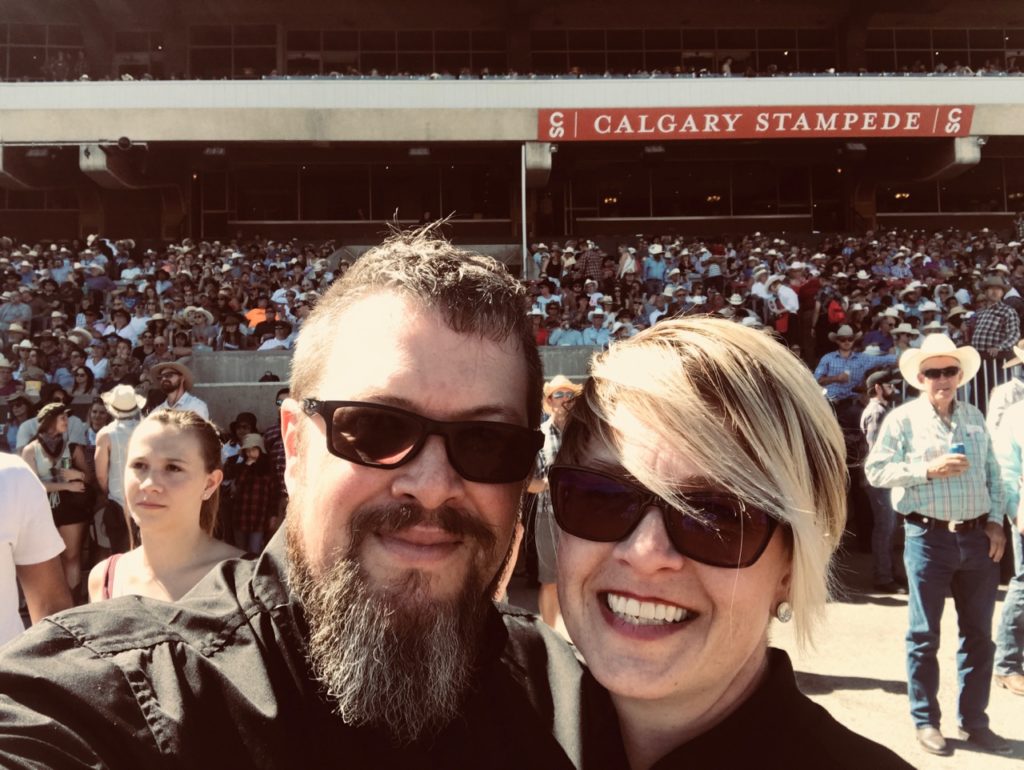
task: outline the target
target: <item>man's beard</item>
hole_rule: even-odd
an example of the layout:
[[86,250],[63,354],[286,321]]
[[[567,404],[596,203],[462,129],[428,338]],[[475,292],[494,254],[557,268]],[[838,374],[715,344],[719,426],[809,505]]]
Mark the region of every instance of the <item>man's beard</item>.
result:
[[303,608],[308,628],[308,656],[314,676],[323,686],[337,713],[347,725],[376,727],[389,734],[396,744],[407,744],[436,734],[457,717],[471,682],[492,595],[511,554],[510,543],[501,569],[495,576],[482,575],[480,563],[471,558],[463,585],[452,598],[431,599],[429,576],[412,568],[387,586],[372,586],[360,560],[360,546],[369,536],[398,531],[425,520],[463,537],[466,547],[476,546],[490,556],[497,545],[494,533],[476,518],[448,507],[429,513],[416,505],[397,505],[357,511],[351,519],[349,547],[317,577],[313,573],[302,546],[299,508],[302,495],[292,497],[287,518],[288,582]]

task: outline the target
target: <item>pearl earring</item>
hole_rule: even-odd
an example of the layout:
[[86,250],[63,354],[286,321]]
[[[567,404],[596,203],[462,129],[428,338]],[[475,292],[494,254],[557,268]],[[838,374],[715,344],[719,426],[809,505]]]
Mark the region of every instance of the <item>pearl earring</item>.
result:
[[775,616],[778,621],[782,623],[787,623],[792,619],[793,613],[792,607],[790,603],[786,601],[782,601],[778,605],[775,612]]

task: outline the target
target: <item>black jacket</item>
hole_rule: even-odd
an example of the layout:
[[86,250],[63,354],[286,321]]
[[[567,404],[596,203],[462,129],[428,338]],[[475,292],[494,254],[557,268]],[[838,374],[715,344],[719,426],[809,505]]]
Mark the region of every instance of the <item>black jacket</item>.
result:
[[278,534],[259,561],[232,560],[222,563],[176,605],[127,596],[58,614],[26,632],[0,652],[0,766],[27,768],[241,768],[530,768],[613,767],[622,760],[617,731],[608,699],[581,668],[571,649],[530,614],[502,606],[490,615],[477,676],[461,717],[427,745],[399,749],[375,729],[349,727],[334,715],[311,677],[306,663],[303,619],[284,582],[283,532]]

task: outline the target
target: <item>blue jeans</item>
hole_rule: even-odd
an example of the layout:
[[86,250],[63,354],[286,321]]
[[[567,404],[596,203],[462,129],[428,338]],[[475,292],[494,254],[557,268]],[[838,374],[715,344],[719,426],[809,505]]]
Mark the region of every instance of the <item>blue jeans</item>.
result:
[[911,522],[905,522],[906,539],[904,552],[909,594],[909,627],[906,638],[908,687],[912,718],[916,727],[940,725],[941,711],[938,702],[939,669],[936,654],[939,648],[940,624],[947,591],[951,589],[958,620],[959,640],[957,659],[959,691],[958,725],[968,731],[988,726],[987,708],[992,680],[994,648],[991,631],[998,580],[998,565],[988,557],[989,541],[983,527],[960,533],[953,533],[943,529],[930,529]]
[[871,547],[873,563],[873,580],[876,585],[886,584],[894,581],[893,560],[893,547],[896,519],[896,514],[891,505],[890,488],[876,488],[865,482],[864,487],[869,500],[873,515],[872,538]]
[[1015,573],[1009,582],[1003,608],[1002,617],[996,633],[995,673],[999,675],[1024,674],[1024,538],[1016,526],[1016,522],[1011,519],[1011,541],[1014,555]]

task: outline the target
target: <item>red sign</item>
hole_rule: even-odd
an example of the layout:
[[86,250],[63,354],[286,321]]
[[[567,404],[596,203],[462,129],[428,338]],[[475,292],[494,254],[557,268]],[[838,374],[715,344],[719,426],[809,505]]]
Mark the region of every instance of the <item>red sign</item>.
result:
[[538,140],[543,141],[665,141],[695,139],[729,139],[843,137],[955,137],[969,135],[974,107],[962,105],[925,106],[819,106],[585,109],[543,110],[539,112]]

